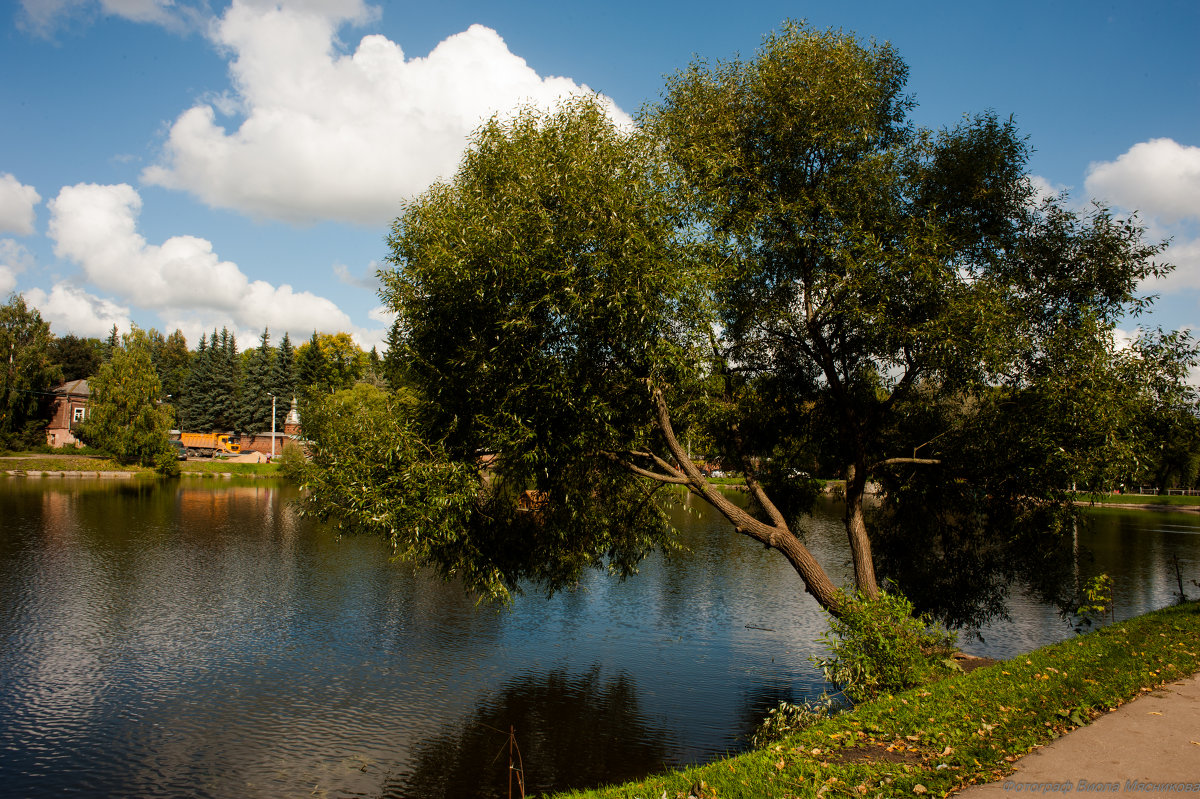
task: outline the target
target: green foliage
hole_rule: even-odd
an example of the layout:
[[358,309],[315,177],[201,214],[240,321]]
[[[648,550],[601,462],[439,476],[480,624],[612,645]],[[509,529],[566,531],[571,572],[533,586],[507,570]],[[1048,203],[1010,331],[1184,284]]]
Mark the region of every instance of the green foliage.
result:
[[845,596],[837,616],[830,616],[830,629],[820,638],[829,654],[813,660],[829,681],[856,703],[869,701],[885,694],[894,694],[929,682],[953,669],[947,662],[954,651],[956,636],[917,617],[911,603],[901,595],[881,592],[878,599],[870,600],[860,595],[855,597]]
[[1080,605],[1075,612],[1077,621],[1075,627],[1077,632],[1102,623],[1106,618],[1115,619],[1114,592],[1114,586],[1112,578],[1106,574],[1101,574],[1088,579],[1081,589]]
[[[889,512],[878,518],[887,525],[924,524],[922,511],[960,527],[949,533],[973,550],[1004,536],[1002,502],[1067,502],[1069,488],[1112,485],[1138,463],[1147,440],[1139,425],[1146,374],[1133,381],[1112,338],[1121,315],[1146,308],[1137,284],[1170,269],[1156,260],[1164,245],[1146,242],[1136,219],[1119,219],[1102,207],[1076,213],[1058,198],[1037,204],[1026,168],[1029,147],[1011,122],[988,112],[941,131],[919,129],[908,118],[914,101],[905,92],[907,69],[892,45],[860,42],[839,31],[815,31],[790,23],[766,39],[754,59],[711,64],[702,61],[669,78],[664,100],[643,112],[642,123],[661,143],[675,170],[671,190],[725,257],[714,295],[722,327],[714,372],[724,385],[711,391],[705,429],[725,462],[756,456],[769,465],[762,477],[782,511],[796,504],[778,475],[805,471],[823,476],[846,476],[847,520],[859,589],[874,592],[872,545],[862,528],[862,495],[868,480],[884,483]],[[995,503],[958,504],[964,495],[995,498]],[[1168,349],[1195,362],[1175,341]],[[960,607],[958,618],[980,616]]]
[[53,338],[50,347],[51,359],[62,368],[62,380],[66,382],[88,378],[96,372],[103,360],[103,344],[98,338],[84,338],[70,334]]
[[[343,438],[337,423],[322,421],[314,438],[328,490],[314,494],[314,506],[392,538],[376,521],[422,507],[394,477],[409,468],[476,470],[481,456],[495,456],[488,478],[466,500],[458,485],[430,483],[455,510],[438,526],[439,545],[414,555],[493,594],[525,575],[553,588],[592,564],[631,574],[640,556],[672,540],[650,498],[656,485],[682,482],[720,508],[739,531],[785,554],[822,605],[841,613],[833,583],[803,543],[794,522],[814,496],[811,476],[845,476],[848,532],[858,588],[871,598],[879,591],[863,498],[869,480],[885,486],[882,540],[919,532],[927,544],[960,543],[998,567],[1011,568],[988,540],[1040,540],[1014,531],[1023,523],[1044,523],[1051,534],[1064,530],[1071,487],[1107,485],[1145,455],[1145,436],[1129,423],[1145,405],[1147,372],[1130,369],[1113,343],[1115,321],[1146,306],[1137,284],[1169,270],[1134,219],[1119,219],[1101,207],[1077,213],[1061,197],[1038,204],[1026,168],[1030,148],[1012,122],[986,112],[935,132],[913,124],[906,66],[893,47],[790,23],[766,39],[753,60],[695,64],[669,79],[664,97],[627,130],[612,123],[597,98],[574,98],[548,114],[525,108],[479,129],[455,177],[406,204],[389,237],[390,268],[380,272],[383,299],[398,318],[389,335],[388,382],[405,392],[390,412],[403,420],[374,454],[390,465],[377,468],[337,457],[330,446]],[[720,499],[688,465],[687,439],[745,479],[761,511],[756,518]],[[331,391],[343,386],[317,334],[299,353],[301,384]],[[537,512],[520,514],[514,505],[533,490]],[[1165,345],[1180,364],[1191,358],[1176,340]],[[304,417],[333,420],[320,399]],[[979,620],[976,609],[960,607],[956,618]],[[413,464],[386,453],[413,452]]]
[[609,473],[592,469],[588,474],[560,476],[548,491],[550,498],[574,485],[585,485],[589,490],[519,510],[517,500],[525,486],[508,483],[503,476],[484,472],[477,458],[455,459],[441,443],[425,441],[418,433],[408,403],[369,384],[359,384],[352,389],[312,399],[304,420],[306,437],[310,442],[310,459],[301,481],[307,513],[332,521],[339,532],[379,535],[391,544],[396,558],[413,565],[430,567],[486,598],[504,601],[525,581],[553,590],[575,583],[584,568],[605,568],[619,574],[630,573],[653,539],[666,534],[662,512],[650,498]]
[[406,384],[407,364],[403,356],[403,335],[398,317],[390,327],[386,340],[386,351],[383,357],[382,371],[384,376],[391,388],[397,389]]
[[158,331],[151,329],[148,334],[151,342],[153,364],[160,380],[164,400],[169,399],[174,405],[183,399],[191,356],[184,333],[177,329],[165,338]]
[[349,388],[362,378],[368,364],[368,357],[347,333],[341,332],[336,334],[318,333],[314,331],[310,340],[299,347],[296,353],[297,382],[308,392],[330,393]]
[[[274,365],[275,351],[270,345],[270,334],[265,328],[261,334],[259,347],[244,354],[244,378],[239,398],[240,418],[238,429],[244,431],[255,433],[271,430],[272,424],[272,379],[274,375]],[[291,397],[277,398],[275,405],[276,413],[280,403],[288,403]],[[282,430],[282,425],[277,425],[276,430]]]
[[[481,489],[478,472],[469,464],[455,463],[439,450],[427,446],[413,431],[410,421],[402,416],[387,394],[372,386],[363,385],[312,401],[305,419],[306,436],[313,442],[310,463],[304,468],[301,486],[305,493],[305,511],[322,519],[331,519],[339,532],[378,534],[390,543],[397,558],[413,564],[440,567],[444,575],[459,574],[459,552],[472,546],[461,531],[467,527]],[[461,575],[469,588],[491,592],[502,591],[498,574],[473,569],[468,561]]]
[[239,398],[243,383],[242,362],[238,354],[235,335],[223,328],[219,333],[214,329],[208,337],[203,336],[192,359],[185,384],[184,397],[180,410],[180,425],[189,432],[206,432],[239,430],[242,421]]
[[303,448],[294,441],[287,441],[284,445],[277,461],[281,473],[286,477],[293,480],[299,480],[303,478],[305,466],[307,462]]
[[49,407],[48,399],[51,388],[61,380],[62,371],[52,358],[50,325],[43,320],[37,310],[27,306],[23,297],[14,293],[0,309],[0,448],[18,449],[46,442],[45,425],[49,415],[42,410]]
[[302,344],[296,354],[296,369],[298,385],[302,387],[305,392],[314,391],[320,393],[328,393],[330,386],[329,366],[325,360],[323,352],[319,342],[319,335],[315,330],[310,340]]
[[815,701],[797,704],[785,701],[771,709],[752,735],[750,740],[753,747],[764,748],[830,717],[838,711],[837,705],[827,696]]
[[107,451],[120,463],[154,467],[167,474],[177,474],[179,467],[167,437],[173,421],[173,410],[168,406],[160,404],[161,386],[152,363],[150,338],[145,331],[135,328],[112,351],[110,357],[89,382],[91,401],[87,420],[76,429],[76,436],[87,444]]
[[283,430],[286,415],[290,407],[291,399],[297,395],[297,381],[295,357],[295,351],[291,343],[289,335],[286,331],[281,340],[273,362],[271,380],[271,391],[278,399],[275,412],[276,418],[275,430],[279,431]]
[[[585,566],[605,566],[626,574],[654,545],[667,543],[668,531],[646,488],[602,453],[637,448],[653,426],[648,379],[681,376],[696,360],[685,355],[706,334],[704,294],[697,289],[708,276],[693,246],[671,215],[671,206],[653,178],[656,168],[652,143],[616,128],[593,98],[579,98],[545,118],[527,109],[506,123],[495,119],[481,129],[453,184],[436,186],[408,206],[390,236],[395,270],[383,273],[384,297],[401,315],[401,351],[419,403],[413,431],[456,462],[472,468],[482,453],[498,453],[493,481],[480,509],[496,521],[467,532],[475,545],[505,575],[529,574],[549,585],[570,583]],[[514,504],[526,489],[542,492],[537,520],[515,513]],[[530,538],[520,554],[507,540],[521,530]],[[529,554],[544,559],[545,569],[532,565]]]

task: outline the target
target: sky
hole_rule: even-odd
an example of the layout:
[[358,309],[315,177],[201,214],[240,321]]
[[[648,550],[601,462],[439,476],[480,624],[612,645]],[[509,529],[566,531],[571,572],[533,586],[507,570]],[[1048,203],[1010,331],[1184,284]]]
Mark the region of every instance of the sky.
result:
[[1034,150],[1029,167],[1042,189],[1068,192],[1072,204],[1085,209],[1094,198],[1126,215],[1135,211],[1152,239],[1172,241],[1163,259],[1177,266],[1172,275],[1141,287],[1159,298],[1153,312],[1121,327],[1200,328],[1200,3],[1045,0],[994,3],[843,0],[839,2],[512,2],[313,0],[13,0],[0,6],[0,294],[19,293],[48,320],[55,335],[105,336],[112,326],[182,330],[193,349],[202,333],[227,326],[244,346],[254,346],[262,330],[304,341],[314,332],[348,332],[366,349],[382,343],[391,319],[378,298],[376,272],[388,254],[385,238],[404,202],[454,172],[472,129],[521,103],[549,107],[566,94],[595,91],[609,99],[613,116],[623,119],[659,99],[665,77],[698,59],[751,58],[765,36],[788,18],[893,43],[907,62],[916,123],[937,129],[984,110],[1014,119]]

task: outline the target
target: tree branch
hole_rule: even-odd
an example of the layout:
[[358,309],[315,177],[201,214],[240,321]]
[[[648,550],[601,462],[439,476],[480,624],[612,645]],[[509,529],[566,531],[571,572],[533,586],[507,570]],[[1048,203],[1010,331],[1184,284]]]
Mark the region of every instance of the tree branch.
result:
[[[617,453],[606,451],[599,453],[633,473],[639,476],[654,480],[661,483],[682,484],[687,484],[689,481],[687,477],[680,474],[676,470],[676,475],[663,474],[642,468],[631,462],[620,457]],[[656,461],[662,461],[658,457],[645,453],[630,453],[636,455],[654,457]]]
[[869,467],[868,472],[871,473],[880,468],[898,465],[939,465],[942,463],[941,459],[935,459],[908,457],[893,457],[877,462]]

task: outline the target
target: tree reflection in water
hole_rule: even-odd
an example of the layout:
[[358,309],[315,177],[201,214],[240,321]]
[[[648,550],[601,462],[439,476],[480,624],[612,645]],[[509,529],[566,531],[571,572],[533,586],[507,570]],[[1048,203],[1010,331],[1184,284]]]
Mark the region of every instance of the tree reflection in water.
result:
[[[1055,606],[1063,616],[1077,605],[1075,580],[1079,559],[1090,559],[1092,553],[1078,549],[1077,525],[1087,524],[1069,507],[996,502],[987,497],[975,497],[964,491],[955,503],[910,502],[883,506],[878,512],[879,520],[872,540],[879,574],[913,602],[917,609],[952,628],[975,630],[995,620],[1008,618],[1009,598],[1014,591],[1025,591],[1042,603]],[[944,485],[939,490],[954,490]]]
[[671,748],[670,733],[647,720],[640,711],[636,685],[625,673],[605,680],[598,665],[575,677],[561,670],[545,674],[527,673],[507,683],[493,699],[478,707],[463,724],[445,730],[417,748],[411,773],[397,776],[383,791],[382,797],[425,797],[432,799],[508,797],[508,729],[513,726],[525,771],[526,796],[636,778],[663,768]]

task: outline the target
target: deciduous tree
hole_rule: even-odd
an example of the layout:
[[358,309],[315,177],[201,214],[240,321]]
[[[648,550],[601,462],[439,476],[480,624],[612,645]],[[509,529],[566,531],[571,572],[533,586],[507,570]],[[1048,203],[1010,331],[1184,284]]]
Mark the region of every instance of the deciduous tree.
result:
[[79,337],[70,334],[54,338],[51,344],[51,355],[55,363],[62,367],[62,380],[70,381],[88,378],[96,372],[103,360],[103,344],[99,339]]
[[161,386],[152,362],[152,344],[146,332],[135,327],[111,353],[110,357],[89,382],[91,398],[87,419],[76,430],[77,437],[88,445],[108,451],[118,462],[153,466],[168,472],[178,472],[178,466],[167,436],[174,419],[172,408],[161,403]]
[[37,309],[28,307],[23,297],[14,293],[0,309],[0,447],[7,448],[32,446],[45,443],[45,424],[48,415],[41,411],[49,407],[50,388],[62,378],[61,368],[55,363],[51,351],[52,338],[49,326],[41,317]]
[[[906,67],[892,47],[790,25],[766,39],[755,60],[696,64],[669,80],[665,97],[631,129],[618,128],[592,99],[573,99],[548,116],[528,110],[481,128],[455,177],[408,204],[390,236],[392,270],[382,274],[384,299],[398,315],[403,358],[422,405],[401,428],[426,443],[405,450],[464,468],[494,454],[493,474],[444,498],[464,515],[460,531],[413,549],[415,559],[469,577],[468,586],[502,595],[524,578],[555,588],[592,565],[627,574],[650,548],[670,545],[671,535],[653,497],[656,486],[682,485],[724,513],[736,530],[787,557],[815,599],[836,614],[847,599],[806,546],[798,518],[806,492],[799,471],[833,462],[846,480],[846,524],[858,595],[870,599],[880,592],[863,498],[871,481],[887,486],[884,520],[896,530],[937,519],[969,534],[1052,510],[1066,512],[1070,483],[1101,484],[1138,449],[1124,423],[1131,393],[1112,379],[1121,370],[1112,335],[1116,320],[1145,306],[1137,283],[1168,270],[1137,224],[1100,208],[1079,214],[1055,199],[1038,202],[1026,171],[1027,145],[1012,123],[986,113],[937,132],[911,123]],[[310,498],[317,508],[398,541],[417,533],[390,523],[395,507],[415,507],[401,485],[363,474],[361,481],[326,479]],[[690,429],[702,434],[725,461],[740,468],[759,512],[746,511],[708,483],[684,444]],[[315,452],[335,476],[341,462],[321,459],[329,444],[318,429]]]

